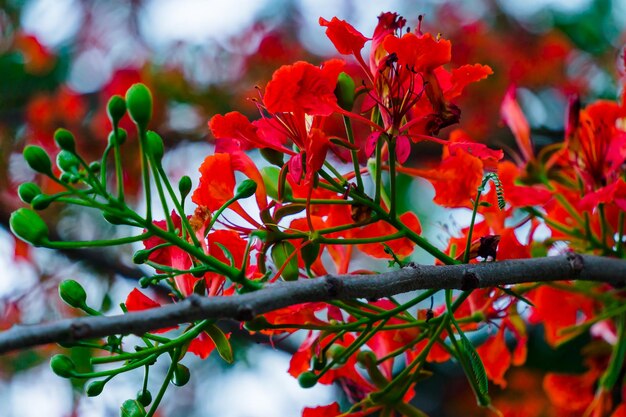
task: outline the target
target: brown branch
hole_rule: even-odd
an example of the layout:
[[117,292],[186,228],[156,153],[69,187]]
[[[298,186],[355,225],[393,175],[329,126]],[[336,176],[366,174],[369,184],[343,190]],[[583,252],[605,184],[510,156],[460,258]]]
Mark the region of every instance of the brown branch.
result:
[[380,298],[410,291],[428,289],[471,289],[534,282],[545,282],[565,280],[581,280],[607,283],[617,287],[626,286],[626,260],[586,255],[569,254],[564,256],[504,261],[500,262],[446,266],[414,266],[377,275],[329,275],[314,279],[277,283],[255,292],[232,296],[204,297],[192,296],[178,303],[154,309],[114,316],[83,317],[36,325],[18,325],[0,334],[0,353],[56,342],[69,343],[79,340],[97,338],[115,334],[140,334],[176,324],[204,319],[234,319],[240,321],[250,320],[258,315],[300,303],[363,298]]

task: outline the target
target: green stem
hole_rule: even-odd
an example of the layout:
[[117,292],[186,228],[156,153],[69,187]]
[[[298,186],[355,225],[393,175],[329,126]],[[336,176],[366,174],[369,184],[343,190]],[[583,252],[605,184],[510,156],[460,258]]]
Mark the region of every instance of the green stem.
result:
[[[177,364],[176,360],[172,360],[167,373],[163,382],[159,390],[149,411],[145,417],[152,417],[155,413],[164,395],[170,381],[175,371]],[[180,353],[180,349],[176,349],[174,353],[173,358],[179,357]]]
[[[351,150],[351,157],[353,164],[357,188],[360,192],[364,191],[363,183],[360,172],[360,167],[357,150]],[[353,145],[355,145],[354,135],[350,118],[346,116],[343,116],[344,125],[346,130],[346,134],[349,142]]]

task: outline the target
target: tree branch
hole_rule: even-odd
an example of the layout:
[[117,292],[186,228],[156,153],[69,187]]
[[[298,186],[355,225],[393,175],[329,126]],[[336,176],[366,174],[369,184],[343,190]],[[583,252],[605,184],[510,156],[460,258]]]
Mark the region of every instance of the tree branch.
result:
[[258,315],[300,303],[363,298],[380,298],[410,291],[428,289],[459,289],[463,290],[533,282],[547,282],[565,280],[581,280],[607,283],[617,287],[626,286],[626,260],[586,255],[570,254],[563,256],[514,260],[488,263],[445,266],[432,266],[418,265],[376,275],[329,275],[314,279],[275,283],[256,292],[233,296],[202,297],[193,295],[183,301],[159,308],[113,316],[83,317],[36,325],[17,325],[0,334],[0,354],[17,349],[22,349],[55,342],[65,343],[117,334],[141,334],[161,328],[202,319],[233,319],[241,321],[251,320]]

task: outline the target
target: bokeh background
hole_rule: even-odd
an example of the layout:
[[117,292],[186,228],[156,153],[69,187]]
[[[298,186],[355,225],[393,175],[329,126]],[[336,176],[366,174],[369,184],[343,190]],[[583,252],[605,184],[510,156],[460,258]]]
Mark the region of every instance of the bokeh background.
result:
[[[441,34],[453,43],[453,66],[478,62],[492,66],[495,75],[468,89],[461,101],[461,127],[483,142],[509,149],[514,138],[500,121],[499,108],[503,95],[512,84],[531,125],[534,142],[540,147],[562,139],[565,109],[569,95],[579,94],[585,103],[598,98],[616,99],[616,79],[624,69],[616,65],[626,39],[626,0],[487,0],[423,1],[241,0],[0,0],[0,271],[0,330],[18,323],[47,321],[76,314],[57,299],[57,284],[65,278],[77,279],[87,288],[91,304],[113,314],[144,272],[130,262],[131,246],[102,252],[34,250],[15,240],[8,231],[9,213],[22,205],[15,193],[19,183],[35,178],[21,158],[21,151],[28,143],[42,146],[53,156],[57,153],[52,137],[58,126],[75,132],[82,152],[94,159],[103,151],[110,127],[104,110],[109,97],[140,81],[150,86],[155,96],[155,118],[151,127],[163,136],[169,151],[164,165],[174,179],[186,174],[197,180],[197,166],[213,150],[206,124],[211,115],[236,109],[255,117],[256,107],[249,99],[257,94],[254,86],[264,86],[278,66],[300,60],[316,63],[336,54],[317,22],[319,17],[346,19],[364,34],[371,34],[382,11],[397,11],[415,27],[418,15],[425,15],[422,30]],[[193,357],[184,359],[193,372],[190,385],[168,390],[160,416],[272,417],[300,415],[301,407],[345,400],[334,386],[302,390],[287,373],[289,353],[297,348],[299,334],[287,340],[271,340],[246,335],[235,325],[224,324],[233,333],[237,362],[229,367],[213,356],[203,362]],[[118,416],[119,405],[141,386],[141,373],[117,377],[98,398],[86,398],[81,381],[68,382],[52,375],[46,359],[61,347],[48,346],[0,357],[0,415],[5,417]],[[539,330],[532,334],[528,366],[511,372],[507,394],[508,400],[547,412],[521,415],[553,415],[541,389],[541,374],[549,370],[581,371],[580,340],[573,340],[557,351],[548,349]],[[457,367],[448,364],[436,370],[439,376],[418,387],[419,406],[436,416],[470,415],[475,403]],[[92,212],[55,208],[44,212],[55,237],[87,239],[121,233]],[[418,211],[427,234],[442,246],[462,221],[461,215],[432,210],[430,185],[415,183],[404,204]],[[413,151],[411,165],[424,165],[438,156],[438,148],[425,146]],[[131,168],[125,187],[137,191],[139,186]],[[72,351],[76,362],[86,363],[89,351]],[[44,191],[54,190],[54,184],[39,180]],[[128,147],[127,163],[139,167]],[[158,370],[150,376],[158,384]],[[157,289],[153,296],[167,297]]]

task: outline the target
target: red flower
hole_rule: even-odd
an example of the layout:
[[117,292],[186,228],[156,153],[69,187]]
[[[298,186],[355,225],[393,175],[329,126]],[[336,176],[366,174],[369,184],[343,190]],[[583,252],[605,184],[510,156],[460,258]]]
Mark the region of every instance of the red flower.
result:
[[334,17],[329,21],[321,17],[319,17],[319,25],[327,27],[326,34],[340,54],[347,55],[359,55],[364,45],[369,39],[359,32],[351,25],[345,21]]

